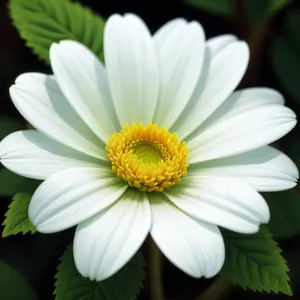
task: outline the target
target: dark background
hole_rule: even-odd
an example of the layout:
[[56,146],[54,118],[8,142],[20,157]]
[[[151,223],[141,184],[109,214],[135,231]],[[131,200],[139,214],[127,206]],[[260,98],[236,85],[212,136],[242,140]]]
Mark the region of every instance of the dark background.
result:
[[[294,109],[298,115],[299,107],[291,96],[289,90],[284,88],[276,76],[270,60],[269,46],[273,39],[281,34],[283,21],[288,13],[299,8],[299,2],[294,1],[273,18],[265,29],[261,31],[253,32],[245,20],[243,8],[237,5],[237,13],[231,21],[204,11],[195,9],[182,1],[150,0],[131,1],[127,0],[105,0],[100,1],[84,0],[80,2],[89,6],[105,18],[114,13],[134,12],[143,18],[153,32],[172,18],[179,17],[199,21],[205,29],[207,38],[226,33],[233,33],[250,42],[251,56],[250,66],[240,87],[259,86],[267,86],[278,90],[286,96],[287,105]],[[26,236],[19,235],[0,239],[0,257],[22,272],[43,300],[52,299],[54,277],[59,259],[67,245],[72,243],[73,229],[59,234]],[[11,117],[26,125],[13,105],[8,94],[8,88],[19,74],[30,71],[51,73],[50,69],[35,57],[19,36],[16,30],[11,23],[8,12],[7,1],[0,0],[0,117]],[[248,299],[299,299],[300,291],[299,281],[300,271],[300,236],[296,235],[290,238],[280,239],[279,243],[283,251],[283,255],[287,260],[291,270],[292,288],[294,292],[294,297],[262,294],[256,294],[250,291],[246,292],[239,288],[231,289],[228,299],[234,297]],[[191,299],[203,289],[210,284],[211,280],[195,280],[184,274],[167,262],[164,263],[164,279],[166,295],[171,299]],[[299,125],[293,132],[281,140],[278,146],[288,151],[291,140],[299,138]],[[0,200],[0,221],[3,221],[11,197],[2,196]],[[143,290],[139,299],[147,299],[147,281]],[[10,300],[8,294],[6,300]]]

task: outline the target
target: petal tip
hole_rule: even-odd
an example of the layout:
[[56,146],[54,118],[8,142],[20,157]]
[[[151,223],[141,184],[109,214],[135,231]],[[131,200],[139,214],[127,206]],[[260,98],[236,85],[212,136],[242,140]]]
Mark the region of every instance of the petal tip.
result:
[[267,207],[265,213],[262,218],[261,221],[262,224],[268,224],[270,220],[270,213],[269,206],[267,204],[266,202],[266,205]]
[[9,93],[11,97],[12,95],[16,90],[17,88],[16,84],[13,84],[13,85],[9,87]]
[[50,54],[51,52],[52,51],[57,50],[59,48],[60,44],[61,43],[57,43],[55,42],[51,44],[50,49]]
[[62,47],[69,46],[75,46],[75,47],[77,46],[86,47],[86,46],[78,41],[70,39],[67,39],[63,40],[59,42],[59,46],[64,46]]
[[59,50],[60,46],[58,43],[52,43],[50,47],[49,53],[50,63],[53,59],[53,58],[59,54]]
[[122,21],[124,19],[123,16],[117,13],[110,15],[108,19],[107,20],[105,27],[106,28],[113,23]]
[[239,45],[241,50],[245,56],[247,60],[248,62],[250,58],[250,49],[248,43],[245,41],[237,41],[237,42]]

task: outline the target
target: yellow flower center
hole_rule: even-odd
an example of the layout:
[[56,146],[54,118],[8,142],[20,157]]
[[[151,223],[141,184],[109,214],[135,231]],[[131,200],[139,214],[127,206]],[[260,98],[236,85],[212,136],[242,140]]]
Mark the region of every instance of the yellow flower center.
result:
[[141,122],[139,125],[133,124],[130,127],[126,125],[119,133],[114,133],[108,143],[106,149],[108,152],[108,157],[112,164],[112,169],[119,177],[123,179],[131,186],[146,192],[160,192],[180,182],[182,177],[187,173],[188,164],[187,163],[189,149],[186,147],[185,142],[181,142],[175,133],[172,134],[164,128],[158,128],[157,124],[148,123],[145,127]]

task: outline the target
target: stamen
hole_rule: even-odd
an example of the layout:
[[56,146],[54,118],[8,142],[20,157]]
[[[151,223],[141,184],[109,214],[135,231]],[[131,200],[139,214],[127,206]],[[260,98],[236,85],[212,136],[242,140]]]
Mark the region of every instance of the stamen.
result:
[[172,134],[164,128],[158,128],[157,124],[148,123],[145,127],[141,122],[139,125],[133,124],[130,127],[126,125],[119,134],[114,132],[106,148],[108,152],[108,157],[112,164],[112,169],[116,174],[127,182],[131,186],[146,192],[160,192],[180,182],[182,177],[187,173],[188,164],[187,163],[189,149],[186,147],[185,142],[181,142],[175,133]]

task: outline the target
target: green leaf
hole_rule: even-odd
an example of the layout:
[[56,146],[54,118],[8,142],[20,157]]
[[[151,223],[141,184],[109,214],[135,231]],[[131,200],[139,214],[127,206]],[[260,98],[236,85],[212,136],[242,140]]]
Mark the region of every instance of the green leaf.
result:
[[36,300],[37,297],[33,290],[28,283],[21,273],[13,268],[9,265],[3,261],[0,261],[0,299],[13,300]]
[[274,69],[276,75],[279,81],[283,86],[288,94],[297,102],[300,103],[299,83],[298,76],[299,71],[300,67],[300,11],[291,11],[287,16],[284,23],[284,27],[282,32],[274,38],[270,48],[270,54],[272,65]]
[[293,295],[289,283],[289,277],[287,274],[288,270],[285,259],[280,255],[281,251],[277,244],[273,239],[266,227],[262,227],[258,233],[249,235],[240,234],[224,230],[223,234],[226,250],[226,258],[221,274],[228,278],[232,282],[244,288],[248,288],[254,291],[281,292],[288,295]]
[[31,222],[28,216],[28,209],[29,205],[32,195],[28,193],[17,193],[14,197],[5,216],[7,216],[3,223],[5,227],[1,236],[6,237],[11,235],[15,235],[19,233],[30,233],[32,234],[36,232],[36,230],[34,226]]
[[234,13],[234,1],[230,0],[184,0],[186,3],[198,9],[206,11],[213,14],[225,17],[231,17]]
[[270,210],[271,218],[268,226],[273,235],[278,238],[289,237],[294,235],[300,232],[300,196],[295,189],[285,191],[273,193],[266,193],[262,196],[267,200]]
[[144,277],[144,261],[140,253],[137,253],[121,270],[111,277],[103,281],[98,282],[90,280],[81,276],[78,272],[75,266],[74,261],[72,247],[69,247],[65,252],[61,258],[61,262],[58,267],[58,271],[55,277],[56,279],[56,288],[54,293],[56,296],[55,300],[101,300],[134,300],[136,297],[142,284]]
[[31,47],[34,53],[41,59],[49,63],[49,49],[51,44],[66,39],[76,40],[84,44],[92,50],[99,58],[103,59],[103,38],[104,22],[102,18],[94,13],[89,9],[78,3],[72,3],[66,0],[10,0],[9,8],[13,23],[18,30],[21,36],[26,42],[27,46]]

